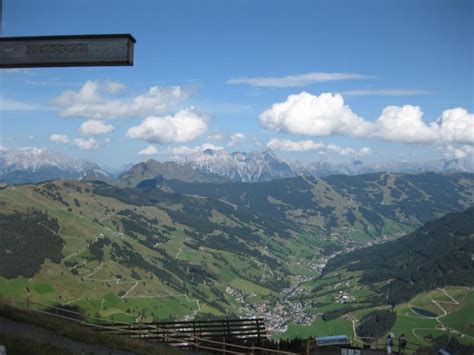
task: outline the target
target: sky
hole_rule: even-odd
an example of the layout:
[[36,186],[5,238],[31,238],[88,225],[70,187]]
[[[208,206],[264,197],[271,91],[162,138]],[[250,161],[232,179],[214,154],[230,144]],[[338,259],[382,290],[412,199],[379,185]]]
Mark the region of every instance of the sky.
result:
[[427,160],[445,158],[474,158],[474,2],[469,0],[388,0],[254,1],[232,0],[227,1],[77,0],[3,0],[3,36],[129,33],[136,37],[134,67],[45,68],[22,70],[0,70],[0,149],[31,147],[47,148],[75,157],[93,160],[104,166],[113,167],[152,158],[159,160],[182,159],[188,154],[208,148],[241,151],[270,148],[284,158],[306,161],[358,159],[375,160]]

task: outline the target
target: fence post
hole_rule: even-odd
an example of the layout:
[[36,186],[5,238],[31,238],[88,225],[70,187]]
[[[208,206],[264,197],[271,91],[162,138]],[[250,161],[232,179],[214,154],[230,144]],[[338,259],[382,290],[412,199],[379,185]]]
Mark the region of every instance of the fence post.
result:
[[309,355],[310,353],[310,341],[312,340],[308,339],[307,341],[306,348],[306,355]]
[[257,324],[256,322],[257,328],[257,339],[259,343],[260,341],[260,324],[259,319],[256,320]]

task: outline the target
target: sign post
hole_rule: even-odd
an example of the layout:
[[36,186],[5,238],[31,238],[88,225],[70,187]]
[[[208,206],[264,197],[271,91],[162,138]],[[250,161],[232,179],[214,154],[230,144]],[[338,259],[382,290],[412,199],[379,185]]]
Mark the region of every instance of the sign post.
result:
[[49,67],[106,66],[129,66],[133,65],[134,45],[136,41],[130,34],[112,34],[108,35],[80,35],[58,36],[12,37],[0,37],[0,68],[24,68]]

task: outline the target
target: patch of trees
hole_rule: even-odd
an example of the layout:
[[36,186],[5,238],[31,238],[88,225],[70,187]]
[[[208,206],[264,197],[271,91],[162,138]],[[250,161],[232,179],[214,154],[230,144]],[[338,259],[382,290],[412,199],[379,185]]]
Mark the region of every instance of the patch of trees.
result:
[[103,248],[111,243],[111,240],[107,237],[103,237],[105,238],[100,238],[98,239],[93,243],[89,245],[89,251],[93,256],[94,259],[100,262],[104,261],[104,253]]
[[323,178],[335,191],[344,196],[350,196],[364,208],[361,212],[364,218],[379,230],[384,221],[380,219],[380,215],[393,219],[398,220],[397,210],[401,211],[405,216],[415,219],[421,224],[437,218],[440,214],[462,210],[463,206],[461,202],[463,199],[462,192],[466,190],[458,183],[462,178],[472,180],[472,174],[463,173],[455,174],[443,174],[429,173],[410,175],[395,175],[394,186],[389,188],[395,200],[403,195],[407,197],[388,205],[382,205],[382,188],[387,188],[388,177],[379,173],[372,173],[355,176],[334,175]]
[[[251,205],[241,201],[240,196],[237,205],[239,206],[235,208],[228,204],[219,200],[213,196],[209,196],[210,198],[205,199],[189,196],[182,193],[173,193],[167,192],[157,189],[139,189],[125,188],[121,189],[104,184],[96,184],[94,192],[102,196],[112,197],[129,204],[137,205],[154,205],[159,204],[162,209],[164,206],[181,205],[183,210],[178,210],[167,207],[164,208],[171,218],[175,222],[191,227],[200,233],[208,234],[217,229],[221,229],[223,226],[213,223],[209,220],[214,209],[227,216],[243,224],[253,224],[257,225],[269,235],[278,235],[289,238],[290,236],[288,229],[298,230],[299,226],[295,223],[276,216],[273,210],[269,210],[261,211],[257,210]],[[212,184],[197,184],[205,190]],[[264,203],[269,205],[273,208],[278,205],[270,204],[267,200],[267,196]],[[180,182],[174,181],[167,182],[181,186]],[[245,230],[245,236],[247,237],[253,234]],[[197,196],[203,193],[196,192]],[[250,236],[255,239],[256,235]],[[189,184],[191,187],[195,184]]]
[[333,243],[332,243],[325,245],[321,250],[321,254],[325,256],[328,256],[336,252],[341,250],[343,248],[341,245]]
[[333,310],[324,312],[321,318],[325,321],[336,319],[342,316],[347,313],[357,310],[357,308],[355,307],[350,306],[346,306]]
[[59,234],[59,225],[56,219],[52,218],[45,212],[35,209],[29,209],[23,212],[16,211],[11,214],[0,214],[0,275],[6,278],[14,278],[19,276],[28,277],[34,276],[40,269],[46,258],[50,259],[53,263],[60,263],[62,258],[62,251],[64,243]]
[[377,310],[366,315],[362,318],[360,323],[357,329],[357,334],[362,337],[373,337],[377,338],[383,336],[393,327],[395,323],[397,318],[396,313],[389,310]]
[[142,255],[134,251],[129,245],[129,243],[127,247],[121,247],[117,242],[112,242],[111,256],[113,260],[126,267],[131,269],[135,268],[139,268],[149,272],[160,278],[161,280],[174,288],[179,291],[183,291],[182,285],[180,283],[178,279],[177,279],[169,272],[156,266],[156,265],[144,259]]
[[42,189],[38,187],[33,188],[34,191],[38,193],[55,201],[57,201],[64,205],[64,206],[68,207],[70,206],[68,202],[64,200],[64,199],[60,193],[59,190],[58,186],[57,186],[53,183],[47,183],[43,185],[43,189]]

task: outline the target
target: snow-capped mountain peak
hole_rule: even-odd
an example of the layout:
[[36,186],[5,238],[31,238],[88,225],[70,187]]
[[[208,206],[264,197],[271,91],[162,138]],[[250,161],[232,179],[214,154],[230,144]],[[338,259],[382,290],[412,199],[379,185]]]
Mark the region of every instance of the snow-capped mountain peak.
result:
[[42,148],[31,147],[33,148],[26,148],[12,149],[0,151],[0,180],[12,183],[37,182],[51,179],[66,178],[80,178],[87,175],[89,176],[108,175],[106,171],[100,168],[97,164],[87,160],[77,159],[71,158],[57,152]]
[[297,175],[292,170],[287,163],[277,158],[271,150],[267,149],[262,151],[240,152],[230,153],[223,149],[219,150],[206,149],[206,150],[194,153],[188,156],[185,160],[184,164],[190,165],[195,169],[205,172],[223,176],[235,181],[251,182],[268,180],[289,177]]

